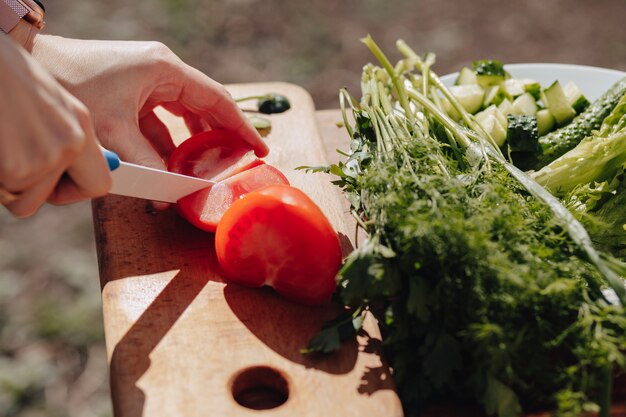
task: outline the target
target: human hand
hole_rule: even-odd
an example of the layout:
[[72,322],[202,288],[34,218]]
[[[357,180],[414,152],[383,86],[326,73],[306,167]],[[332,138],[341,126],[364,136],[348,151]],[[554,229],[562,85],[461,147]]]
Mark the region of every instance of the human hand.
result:
[[23,217],[31,215],[47,200],[52,203],[63,204],[106,194],[110,186],[109,170],[98,146],[88,110],[81,102],[69,93],[31,57],[5,35],[0,35],[0,82],[2,86],[0,97],[0,189],[5,190],[0,197],[0,202],[16,216]]
[[124,160],[165,170],[165,162],[175,146],[167,128],[154,113],[154,108],[160,105],[174,114],[183,117],[192,134],[212,128],[224,128],[233,131],[249,143],[259,157],[268,154],[268,148],[223,86],[183,62],[168,48],[158,42],[92,41],[68,39],[54,36],[38,35],[32,53],[61,83],[90,109],[98,138],[105,147],[114,151]]

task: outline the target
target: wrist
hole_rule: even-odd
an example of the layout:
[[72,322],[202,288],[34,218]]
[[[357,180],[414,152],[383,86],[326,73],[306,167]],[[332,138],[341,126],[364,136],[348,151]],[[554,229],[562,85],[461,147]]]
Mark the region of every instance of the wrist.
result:
[[30,52],[32,48],[34,40],[37,34],[45,25],[44,18],[45,10],[39,0],[0,0],[0,31],[8,34],[11,38]]

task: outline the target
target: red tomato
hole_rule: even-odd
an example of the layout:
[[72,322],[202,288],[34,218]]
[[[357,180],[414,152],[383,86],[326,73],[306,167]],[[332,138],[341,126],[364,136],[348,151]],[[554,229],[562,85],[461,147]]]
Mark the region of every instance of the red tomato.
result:
[[194,193],[179,200],[176,209],[181,216],[198,228],[213,232],[222,215],[233,202],[248,192],[273,184],[289,184],[287,178],[277,169],[256,158],[248,143],[227,131],[217,129],[195,135],[180,144],[174,151],[168,161],[168,171],[218,181],[214,186]]
[[225,130],[216,129],[197,134],[182,142],[173,152],[168,161],[168,170],[185,175],[197,177],[215,181],[221,180],[253,166],[258,165],[263,162],[256,158],[248,143]]
[[196,192],[179,200],[177,206],[178,213],[192,224],[200,229],[213,232],[224,213],[234,202],[251,191],[259,189],[271,184],[289,184],[287,178],[277,169],[270,165],[262,164],[229,177],[217,183],[212,187]]
[[215,240],[217,257],[228,281],[250,286],[270,285],[279,293],[298,302],[313,305],[321,304],[329,300],[336,286],[335,278],[341,263],[341,251],[338,238],[333,228],[318,206],[304,193],[298,189],[284,185],[274,185],[249,193],[232,204],[224,214],[217,228]]

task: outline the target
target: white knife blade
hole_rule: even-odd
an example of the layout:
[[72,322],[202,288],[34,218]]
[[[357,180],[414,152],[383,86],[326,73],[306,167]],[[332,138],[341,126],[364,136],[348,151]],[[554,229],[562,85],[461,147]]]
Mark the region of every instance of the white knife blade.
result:
[[215,182],[134,164],[121,161],[115,153],[107,150],[102,150],[111,170],[112,188],[108,193],[164,202],[175,203],[180,199],[199,190],[213,186]]

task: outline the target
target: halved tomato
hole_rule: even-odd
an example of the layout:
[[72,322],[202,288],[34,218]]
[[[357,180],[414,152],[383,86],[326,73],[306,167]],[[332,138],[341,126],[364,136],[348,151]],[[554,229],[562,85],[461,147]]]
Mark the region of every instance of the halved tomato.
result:
[[270,165],[262,164],[229,177],[217,183],[213,187],[202,190],[185,197],[178,201],[177,207],[178,213],[195,226],[206,231],[215,231],[217,225],[224,213],[234,202],[250,192],[272,184],[289,184],[287,178],[277,169]]
[[219,181],[251,167],[264,163],[255,157],[254,152],[245,141],[225,130],[216,129],[197,134],[182,142],[173,152],[168,161],[168,170],[185,175],[197,177],[215,181]]
[[297,302],[313,305],[319,305],[329,300],[336,287],[336,276],[341,264],[342,255],[338,237],[332,226],[319,207],[301,190],[287,185],[273,185],[251,192],[232,204],[224,214],[217,227],[215,241],[217,258],[228,281],[255,287],[266,285],[272,286],[277,292]]
[[168,170],[182,174],[217,181],[214,186],[197,192],[180,199],[175,207],[178,213],[193,225],[203,230],[213,232],[222,215],[234,201],[251,191],[273,184],[289,184],[287,178],[277,169],[256,158],[248,143],[227,131],[217,129],[195,135],[180,144],[174,151],[168,161]]

